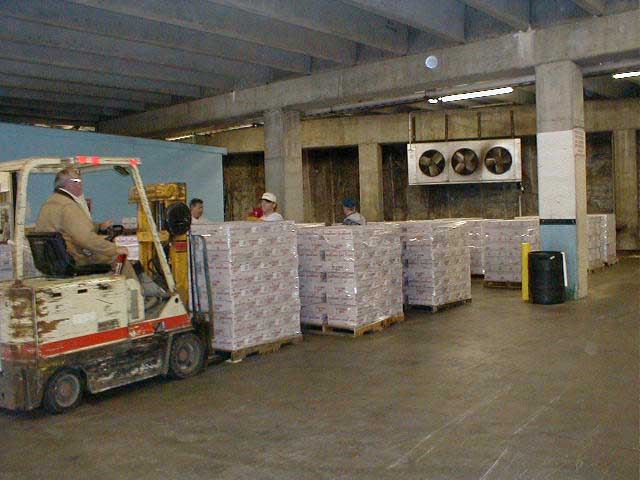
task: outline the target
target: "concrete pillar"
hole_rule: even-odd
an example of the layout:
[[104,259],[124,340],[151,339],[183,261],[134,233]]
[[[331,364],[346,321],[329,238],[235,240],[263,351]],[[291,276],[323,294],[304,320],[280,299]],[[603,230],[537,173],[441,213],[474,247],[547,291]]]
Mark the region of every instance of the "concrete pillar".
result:
[[304,222],[303,174],[302,153],[300,134],[300,112],[277,110],[273,110],[264,113],[265,171],[265,179],[266,189],[276,195],[278,200],[278,210],[286,220]]
[[614,152],[615,210],[617,226],[622,227],[617,236],[617,250],[640,250],[639,211],[640,207],[638,193],[637,171],[638,173],[636,135],[636,130],[617,130],[613,132]]
[[541,249],[565,252],[569,279],[569,294],[573,299],[587,296],[588,245],[586,207],[586,153],[584,123],[583,84],[581,70],[570,60],[536,66],[536,99],[539,211],[541,222]]
[[369,143],[358,145],[359,159],[359,181],[360,203],[360,211],[367,221],[384,221],[383,208],[383,186],[382,159],[381,146],[376,143]]

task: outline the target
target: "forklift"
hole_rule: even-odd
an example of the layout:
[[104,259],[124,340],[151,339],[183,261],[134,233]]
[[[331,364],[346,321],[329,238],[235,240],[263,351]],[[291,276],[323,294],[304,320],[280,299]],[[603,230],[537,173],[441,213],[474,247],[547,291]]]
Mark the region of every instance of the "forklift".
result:
[[[194,277],[196,270],[207,272],[207,265],[193,268],[189,243],[190,211],[182,200],[186,200],[186,188],[162,186],[150,189],[152,203],[149,199],[139,171],[140,159],[77,156],[72,158],[36,158],[0,163],[0,176],[10,174],[13,201],[9,210],[10,241],[12,245],[13,279],[0,282],[0,407],[12,410],[25,411],[43,407],[52,413],[65,412],[79,405],[85,392],[96,393],[160,375],[181,379],[191,377],[201,370],[210,352],[213,327],[212,295],[208,282],[205,295],[207,308],[202,309],[197,295],[190,295],[198,279]],[[54,173],[71,167],[85,173],[108,170],[133,178],[129,201],[138,204],[139,238],[141,249],[141,268],[144,278],[152,280],[157,292],[152,306],[149,302],[142,276],[128,278],[110,265],[78,266],[67,252],[65,242],[59,233],[25,232],[28,181],[32,173]],[[35,267],[42,276],[25,278],[26,241],[29,245]],[[122,231],[122,227],[112,230],[107,238],[112,241]],[[204,249],[204,242],[194,238],[193,244]],[[206,262],[206,254],[199,257]]]

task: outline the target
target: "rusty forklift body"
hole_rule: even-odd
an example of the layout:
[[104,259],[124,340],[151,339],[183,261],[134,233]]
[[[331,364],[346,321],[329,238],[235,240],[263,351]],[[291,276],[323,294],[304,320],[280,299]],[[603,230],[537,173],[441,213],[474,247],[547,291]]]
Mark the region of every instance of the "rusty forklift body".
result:
[[[179,378],[189,377],[201,368],[208,342],[201,340],[192,321],[192,316],[183,302],[165,254],[138,168],[139,160],[124,158],[75,157],[70,159],[42,158],[0,163],[0,172],[17,173],[14,220],[12,231],[13,280],[0,282],[0,407],[15,410],[30,410],[43,405],[53,412],[61,412],[77,406],[83,391],[95,393],[155,376],[170,373]],[[137,280],[113,273],[72,276],[61,278],[43,277],[25,278],[24,262],[26,195],[29,175],[35,172],[54,173],[68,166],[87,171],[116,167],[127,171],[132,177],[139,207],[145,219],[145,238],[156,259],[167,293],[160,304],[146,310],[141,283]],[[198,315],[199,323],[203,322],[206,313]]]

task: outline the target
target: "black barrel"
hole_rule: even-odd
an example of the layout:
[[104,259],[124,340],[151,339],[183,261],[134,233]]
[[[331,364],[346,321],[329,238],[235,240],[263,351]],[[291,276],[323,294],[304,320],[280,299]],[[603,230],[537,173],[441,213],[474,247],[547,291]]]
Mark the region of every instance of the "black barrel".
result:
[[529,291],[531,302],[537,304],[557,304],[565,302],[564,269],[562,252],[554,251],[534,251],[529,253],[528,259],[529,275]]

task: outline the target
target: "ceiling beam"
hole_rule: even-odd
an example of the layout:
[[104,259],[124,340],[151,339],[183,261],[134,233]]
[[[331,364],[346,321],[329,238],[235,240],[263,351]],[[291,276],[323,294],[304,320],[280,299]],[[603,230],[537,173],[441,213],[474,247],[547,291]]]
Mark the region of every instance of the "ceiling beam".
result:
[[[602,17],[592,17],[543,29],[531,30],[433,51],[433,55],[440,59],[440,67],[433,70],[427,70],[424,65],[424,55],[413,55],[289,80],[177,105],[102,123],[101,127],[104,132],[138,136],[182,131],[196,126],[213,125],[218,121],[245,118],[271,109],[286,108],[305,110],[324,108],[344,103],[363,102],[370,100],[412,94],[420,90],[428,91],[464,85],[469,91],[480,82],[503,82],[507,79],[532,75],[536,65],[564,60],[586,63],[595,59],[607,57],[635,57],[640,43],[640,32],[637,27],[638,10],[634,14],[627,13]],[[588,34],[589,41],[583,41]]]
[[61,2],[57,5],[45,0],[5,0],[0,5],[0,12],[13,17],[100,35],[108,36],[227,59],[260,65],[286,71],[305,74],[310,73],[310,60],[307,56],[219,35],[197,31],[168,24],[120,14],[68,2]]
[[638,88],[633,83],[620,79],[613,79],[609,76],[601,76],[597,77],[592,77],[584,78],[583,83],[584,89],[589,92],[596,94],[604,98],[613,99],[623,98],[638,93]]
[[9,17],[0,17],[0,39],[88,53],[187,70],[193,70],[195,76],[200,72],[207,72],[226,77],[242,79],[249,78],[253,85],[269,82],[272,78],[272,72],[269,68],[192,53],[109,37],[57,27],[40,24]]
[[113,74],[99,73],[82,70],[10,60],[0,59],[0,73],[40,79],[114,88],[172,95],[177,100],[181,97],[189,99],[211,96],[221,92],[212,89],[178,83],[132,77],[119,74]]
[[369,12],[389,18],[395,21],[409,25],[419,30],[431,33],[452,42],[461,43],[465,41],[465,30],[464,26],[465,5],[456,0],[344,0],[349,3]]
[[529,28],[530,19],[529,16],[529,0],[459,0],[463,3],[492,17],[512,27],[517,30],[525,30]]
[[33,124],[56,125],[92,126],[96,126],[98,120],[92,117],[73,118],[59,117],[44,117],[36,115],[17,115],[9,113],[3,113],[0,109],[0,121],[10,123]]
[[336,36],[364,44],[369,46],[399,54],[405,54],[408,48],[407,41],[408,30],[406,26],[383,17],[335,0],[325,0],[321,2],[314,0],[209,0],[214,3],[228,7],[235,8],[254,14],[263,16],[313,30]]
[[143,102],[129,101],[113,99],[109,99],[80,95],[52,92],[45,92],[21,88],[5,87],[0,87],[0,97],[17,98],[32,100],[34,103],[40,101],[49,101],[81,105],[91,105],[116,109],[132,111],[142,111],[147,110],[148,105]]
[[319,32],[311,31],[307,29],[211,3],[204,0],[191,0],[187,2],[178,2],[171,0],[137,0],[133,3],[129,0],[71,0],[75,3],[147,19],[215,34],[333,61],[341,64],[352,65],[355,61],[356,43]]
[[606,0],[572,0],[575,4],[589,13],[593,15],[603,15],[605,11],[606,7]]
[[63,81],[47,80],[11,75],[0,73],[0,87],[6,87],[21,88],[46,92],[54,92],[77,95],[81,95],[141,102],[159,105],[168,105],[173,103],[171,95],[134,91],[122,89],[67,82]]
[[50,101],[40,101],[36,103],[28,99],[0,97],[0,106],[16,108],[17,109],[27,109],[36,111],[53,116],[60,112],[64,112],[65,114],[78,117],[86,114],[104,117],[113,117],[123,114],[122,110],[105,107],[86,105],[67,104],[63,103],[57,103]]
[[69,120],[76,120],[80,118],[87,119],[91,119],[91,121],[96,122],[102,118],[100,115],[83,112],[69,112],[62,109],[50,110],[43,110],[35,108],[15,107],[0,105],[0,113],[10,115],[36,117],[45,119],[48,118],[64,119]]
[[90,71],[118,75],[125,74],[129,76],[156,80],[180,82],[190,85],[229,91],[235,87],[236,81],[228,77],[222,77],[214,74],[202,72],[197,74],[191,71],[148,63],[144,63],[120,58],[67,50],[59,48],[40,46],[2,40],[0,44],[0,58]]

